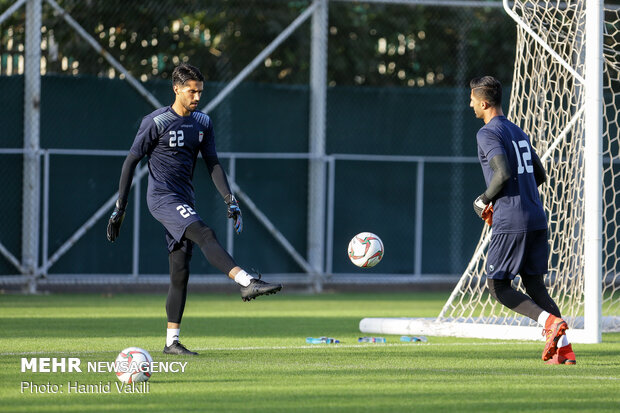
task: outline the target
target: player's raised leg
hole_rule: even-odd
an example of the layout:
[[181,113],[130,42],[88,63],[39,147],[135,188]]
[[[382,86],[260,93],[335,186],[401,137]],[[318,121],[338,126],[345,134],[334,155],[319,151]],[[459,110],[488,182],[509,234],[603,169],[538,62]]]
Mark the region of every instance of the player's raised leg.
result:
[[270,295],[279,292],[282,288],[282,284],[273,284],[265,282],[261,280],[261,274],[258,274],[259,278],[257,279],[250,276],[244,270],[237,266],[232,269],[229,273],[229,277],[241,285],[241,296],[243,301],[249,301],[261,295]]
[[282,289],[282,285],[269,283],[253,277],[235,263],[234,259],[228,253],[221,245],[217,239],[213,230],[201,221],[196,221],[189,225],[185,232],[185,237],[189,239],[198,245],[209,262],[232,279],[241,286],[241,296],[243,301],[249,301],[259,296],[274,294]]

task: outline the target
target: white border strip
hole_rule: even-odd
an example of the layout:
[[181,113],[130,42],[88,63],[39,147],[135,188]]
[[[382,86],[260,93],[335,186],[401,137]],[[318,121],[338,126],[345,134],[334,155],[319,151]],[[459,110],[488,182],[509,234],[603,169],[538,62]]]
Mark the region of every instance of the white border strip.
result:
[[[541,332],[542,327],[500,325],[465,323],[436,322],[433,318],[363,318],[359,324],[359,328],[362,333],[383,334],[412,335],[443,336],[488,339],[529,340],[542,340]],[[584,329],[569,329],[567,335],[572,343],[599,343],[589,336]]]

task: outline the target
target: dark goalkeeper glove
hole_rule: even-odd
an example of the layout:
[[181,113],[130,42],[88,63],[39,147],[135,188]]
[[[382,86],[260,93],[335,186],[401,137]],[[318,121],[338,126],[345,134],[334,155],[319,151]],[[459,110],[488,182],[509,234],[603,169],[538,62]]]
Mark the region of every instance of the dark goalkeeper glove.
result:
[[230,194],[225,196],[225,201],[228,206],[227,217],[234,220],[234,227],[237,234],[241,234],[243,227],[243,223],[242,214],[237,201],[234,195]]
[[491,200],[487,198],[485,194],[483,193],[474,201],[473,206],[474,210],[479,217],[485,221],[488,225],[492,226],[493,211],[493,207],[491,203]]
[[117,199],[116,203],[115,208],[110,217],[107,228],[107,238],[110,242],[114,242],[118,236],[120,231],[120,228],[125,216],[125,209],[126,205],[121,207],[119,202]]

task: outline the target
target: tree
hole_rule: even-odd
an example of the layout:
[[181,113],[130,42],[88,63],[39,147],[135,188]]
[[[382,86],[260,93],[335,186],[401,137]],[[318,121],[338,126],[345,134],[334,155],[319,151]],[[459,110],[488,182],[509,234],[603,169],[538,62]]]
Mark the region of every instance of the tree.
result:
[[[456,59],[459,42],[464,42],[467,52],[467,78],[490,70],[501,78],[511,78],[515,39],[514,26],[500,8],[441,7],[349,2],[331,2],[329,13],[328,79],[331,85],[405,86],[454,85],[456,81]],[[228,81],[240,71],[312,2],[308,0],[150,0],[128,2],[124,0],[58,0],[59,4],[91,35],[135,77],[142,80],[169,77],[174,66],[181,62],[188,61],[199,67],[208,81]],[[43,51],[47,73],[86,74],[101,76],[119,76],[47,3],[43,1]],[[303,84],[308,83],[310,67],[310,23],[306,22],[249,77],[249,81],[270,83]],[[23,8],[0,27],[0,52],[6,52],[9,41],[13,43],[12,54],[19,53],[14,45],[24,42],[24,12]],[[0,11],[8,8],[12,1],[0,0]]]

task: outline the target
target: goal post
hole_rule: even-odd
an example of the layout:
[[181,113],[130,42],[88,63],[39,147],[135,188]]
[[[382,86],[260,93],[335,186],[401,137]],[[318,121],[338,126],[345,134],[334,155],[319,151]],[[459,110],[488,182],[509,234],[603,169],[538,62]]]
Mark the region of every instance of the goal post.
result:
[[[573,343],[601,343],[603,331],[620,331],[620,233],[620,223],[616,223],[616,216],[620,211],[620,139],[618,111],[620,100],[620,7],[604,7],[603,0],[537,1],[516,0],[510,4],[504,0],[504,8],[517,25],[517,44],[508,117],[528,133],[547,170],[549,180],[541,188],[541,197],[549,222],[549,272],[544,279],[570,328],[568,335]],[[360,330],[365,333],[452,336],[505,339],[542,340],[541,329],[535,321],[511,311],[489,296],[486,286],[486,257],[492,229],[485,225],[471,261],[438,316],[430,319],[400,318],[366,318],[360,321]],[[519,276],[512,285],[523,291]]]
[[584,193],[584,208],[586,212],[584,219],[584,274],[585,278],[584,289],[585,300],[584,317],[584,327],[587,342],[601,342],[602,275],[602,137],[603,101],[602,97],[603,85],[603,50],[602,45],[603,41],[602,22],[604,21],[603,0],[590,0],[586,2],[586,18],[585,27],[586,31],[585,70],[585,111],[584,180],[585,184]]

